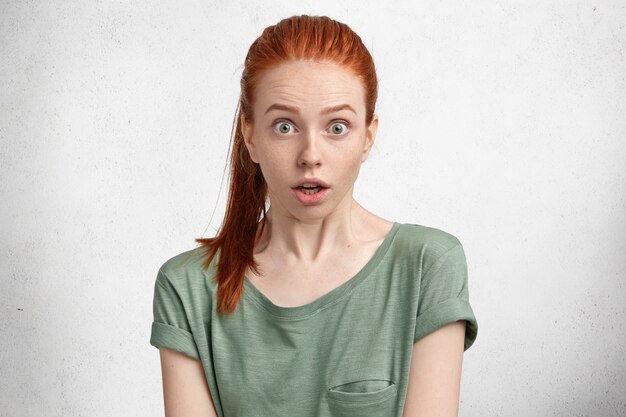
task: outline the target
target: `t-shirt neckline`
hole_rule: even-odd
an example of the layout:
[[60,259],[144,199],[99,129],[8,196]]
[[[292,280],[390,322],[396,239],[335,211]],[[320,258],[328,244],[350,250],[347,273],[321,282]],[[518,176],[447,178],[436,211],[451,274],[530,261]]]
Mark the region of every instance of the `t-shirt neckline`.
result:
[[383,241],[379,246],[370,260],[351,278],[340,285],[307,304],[293,307],[289,307],[279,306],[275,304],[253,285],[251,281],[244,274],[244,288],[243,295],[259,306],[263,308],[274,316],[289,319],[299,319],[304,318],[316,312],[328,304],[333,302],[348,293],[366,278],[367,278],[385,256],[392,242],[400,227],[401,223],[394,221],[392,227]]

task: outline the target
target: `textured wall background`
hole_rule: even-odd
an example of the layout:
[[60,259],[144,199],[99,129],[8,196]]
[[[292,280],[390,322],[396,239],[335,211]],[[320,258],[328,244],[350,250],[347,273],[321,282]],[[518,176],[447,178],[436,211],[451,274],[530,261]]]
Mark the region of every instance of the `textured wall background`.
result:
[[158,267],[169,257],[195,246],[193,238],[212,235],[222,219],[227,183],[219,194],[237,98],[241,68],[248,47],[266,26],[296,13],[326,14],[351,26],[370,48],[379,70],[380,88],[378,141],[358,180],[354,196],[367,208],[388,219],[437,227],[455,234],[464,244],[469,264],[471,301],[479,322],[478,342],[465,354],[460,416],[626,416],[626,7],[622,1],[464,2],[397,2],[369,4],[358,1],[279,2],[65,1],[1,2],[0,25],[0,210],[2,231],[0,254],[0,416],[150,416],[163,414],[158,350],[149,345],[153,285]]

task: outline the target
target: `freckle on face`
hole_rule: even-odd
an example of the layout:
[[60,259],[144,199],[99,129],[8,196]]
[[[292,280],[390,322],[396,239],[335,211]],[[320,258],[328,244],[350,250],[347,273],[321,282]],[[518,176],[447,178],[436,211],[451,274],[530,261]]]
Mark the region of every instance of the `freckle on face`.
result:
[[[361,81],[351,73],[333,64],[323,64],[308,62],[296,62],[281,65],[266,72],[259,80],[254,108],[253,135],[257,159],[268,186],[271,200],[291,209],[302,207],[301,202],[294,199],[292,188],[297,181],[305,177],[317,177],[331,185],[327,201],[337,203],[353,186],[359,171],[366,134],[364,122],[365,106],[364,91]],[[324,108],[348,104],[357,114],[346,108],[325,115],[319,114]],[[340,139],[341,128],[337,127],[336,121],[347,121],[345,135]],[[276,120],[285,121],[282,132],[276,128]],[[266,112],[269,107],[277,104],[283,107]],[[314,132],[313,136],[304,134]]]

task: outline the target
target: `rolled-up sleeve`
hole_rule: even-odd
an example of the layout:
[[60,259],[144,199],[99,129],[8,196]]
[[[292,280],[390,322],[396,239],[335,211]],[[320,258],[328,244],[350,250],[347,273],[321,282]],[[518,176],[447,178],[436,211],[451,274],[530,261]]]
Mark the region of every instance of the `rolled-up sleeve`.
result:
[[176,289],[161,268],[159,271],[154,286],[153,309],[153,320],[151,329],[150,344],[158,348],[160,347],[167,348],[183,353],[197,360],[200,360],[197,346],[193,337],[191,329],[186,314],[183,303]]
[[465,253],[462,245],[459,241],[456,245],[447,250],[436,259],[423,274],[421,278],[419,298],[414,338],[414,342],[428,334],[450,323],[460,320],[466,320],[466,330],[464,344],[464,351],[468,349],[476,340],[478,329],[478,324],[469,300],[468,275]]

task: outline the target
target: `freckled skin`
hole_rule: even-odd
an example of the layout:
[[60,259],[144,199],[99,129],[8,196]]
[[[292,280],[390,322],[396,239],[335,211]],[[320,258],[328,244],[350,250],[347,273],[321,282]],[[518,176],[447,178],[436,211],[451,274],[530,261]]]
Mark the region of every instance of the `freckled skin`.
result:
[[[254,162],[259,163],[268,186],[273,216],[283,216],[304,221],[314,221],[333,216],[344,216],[353,203],[352,192],[362,164],[367,158],[376,133],[378,121],[376,114],[370,127],[365,125],[365,94],[362,82],[359,78],[336,64],[307,61],[295,61],[282,64],[264,73],[258,83],[253,106],[254,120],[251,125],[244,125],[244,135],[249,153]],[[327,196],[320,204],[313,206],[304,206],[293,196],[291,188],[301,177],[318,177],[330,185]],[[320,115],[321,109],[347,103],[356,110],[356,114],[346,108],[328,115]],[[275,103],[296,107],[300,110],[300,114],[284,110],[272,110],[266,114],[266,110]]]

